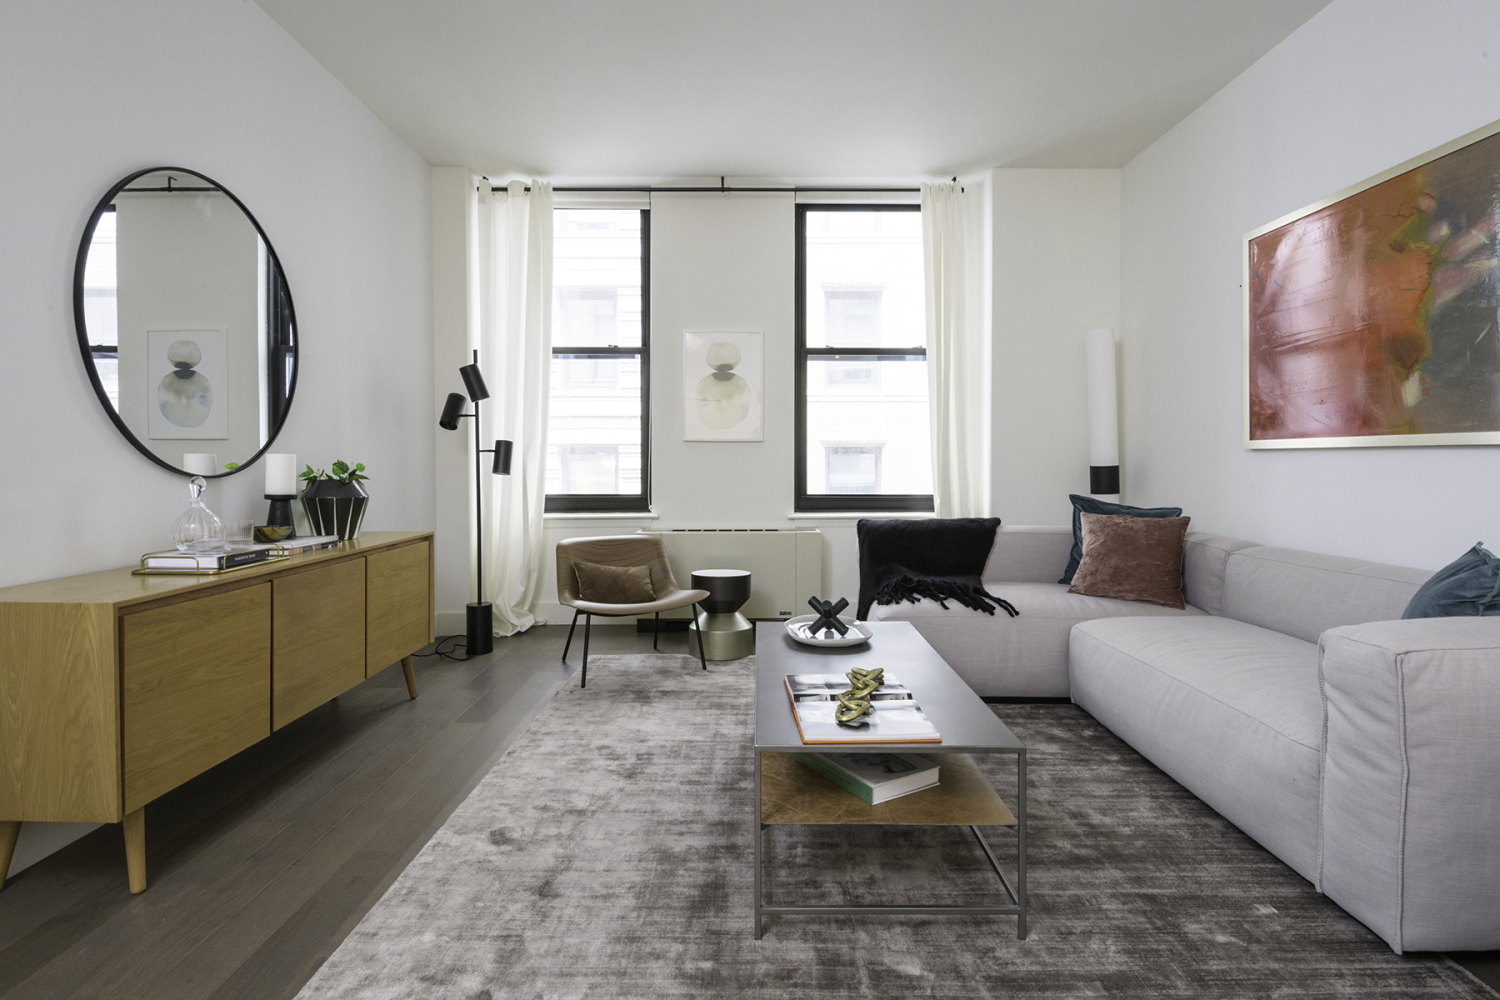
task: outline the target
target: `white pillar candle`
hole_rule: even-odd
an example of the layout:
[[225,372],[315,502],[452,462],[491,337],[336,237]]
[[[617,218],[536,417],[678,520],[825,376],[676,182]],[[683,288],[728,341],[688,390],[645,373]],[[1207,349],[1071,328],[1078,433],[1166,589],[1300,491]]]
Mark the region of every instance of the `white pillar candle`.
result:
[[216,453],[184,453],[183,458],[182,470],[195,475],[208,476],[216,475],[226,471],[219,467],[218,459]]
[[[1117,467],[1119,462],[1118,412],[1115,339],[1112,329],[1101,328],[1088,331],[1086,342],[1086,353],[1089,429],[1089,463],[1091,467]],[[1119,494],[1099,495],[1101,499],[1118,500]]]
[[265,455],[266,464],[265,495],[276,495],[289,496],[297,494],[297,477],[296,456],[292,454],[272,454]]

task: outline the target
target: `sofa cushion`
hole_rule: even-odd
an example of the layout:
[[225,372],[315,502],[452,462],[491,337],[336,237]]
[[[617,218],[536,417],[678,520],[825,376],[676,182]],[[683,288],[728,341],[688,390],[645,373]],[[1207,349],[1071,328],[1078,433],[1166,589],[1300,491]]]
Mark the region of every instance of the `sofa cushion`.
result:
[[1316,878],[1322,714],[1316,644],[1231,619],[1204,615],[1181,620],[1151,617],[1101,619],[1076,625],[1070,636],[1070,687],[1073,700],[1145,756],[1309,880]]
[[1183,567],[1183,591],[1186,602],[1212,615],[1224,615],[1223,597],[1225,573],[1229,557],[1232,553],[1245,549],[1259,547],[1257,543],[1206,533],[1190,531],[1186,537]]
[[1177,610],[1149,604],[1072,594],[1062,584],[985,581],[988,592],[1015,605],[1019,617],[990,616],[951,604],[946,611],[930,600],[873,608],[873,620],[907,620],[978,694],[985,697],[1068,697],[1068,633],[1075,624],[1093,619],[1121,616],[1201,617],[1204,613],[1193,607]]
[[1420,585],[1430,577],[1432,572],[1284,548],[1258,547],[1233,552],[1228,558],[1224,589],[1224,615],[1315,643],[1326,629],[1347,625],[1399,619]]

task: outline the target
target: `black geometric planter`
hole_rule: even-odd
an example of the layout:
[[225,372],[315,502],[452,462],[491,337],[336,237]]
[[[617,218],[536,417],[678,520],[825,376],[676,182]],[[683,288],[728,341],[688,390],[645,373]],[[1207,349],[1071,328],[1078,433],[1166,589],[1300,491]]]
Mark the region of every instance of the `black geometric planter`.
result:
[[369,500],[368,494],[359,483],[343,484],[335,480],[319,480],[310,485],[300,498],[313,533],[319,535],[336,535],[342,540],[357,539]]

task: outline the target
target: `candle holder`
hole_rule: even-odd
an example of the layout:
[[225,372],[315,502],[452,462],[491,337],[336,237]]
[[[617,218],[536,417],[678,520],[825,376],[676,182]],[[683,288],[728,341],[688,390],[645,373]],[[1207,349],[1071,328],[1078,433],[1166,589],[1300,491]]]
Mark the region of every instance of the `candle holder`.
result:
[[265,498],[270,501],[266,522],[268,526],[286,527],[290,529],[284,537],[288,539],[296,537],[293,512],[291,502],[296,498],[296,494],[265,494]]

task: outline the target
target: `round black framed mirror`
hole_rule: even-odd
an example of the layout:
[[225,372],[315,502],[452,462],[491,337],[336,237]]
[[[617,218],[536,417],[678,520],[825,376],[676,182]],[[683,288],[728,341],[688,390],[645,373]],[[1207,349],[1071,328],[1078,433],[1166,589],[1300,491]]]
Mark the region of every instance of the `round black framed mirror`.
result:
[[296,386],[298,345],[294,307],[281,263],[258,221],[234,194],[203,174],[182,168],[158,167],[132,173],[114,185],[94,209],[79,245],[74,278],[75,326],[86,370],[102,406],[125,439],[156,464],[183,475],[225,476],[251,465],[272,445],[288,413]]

